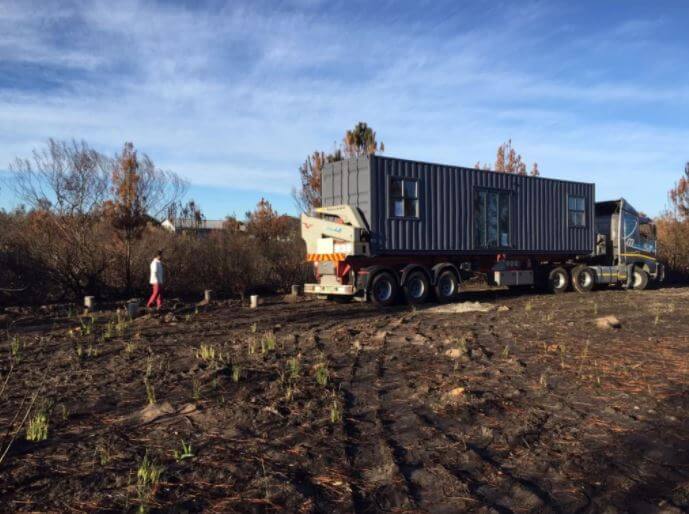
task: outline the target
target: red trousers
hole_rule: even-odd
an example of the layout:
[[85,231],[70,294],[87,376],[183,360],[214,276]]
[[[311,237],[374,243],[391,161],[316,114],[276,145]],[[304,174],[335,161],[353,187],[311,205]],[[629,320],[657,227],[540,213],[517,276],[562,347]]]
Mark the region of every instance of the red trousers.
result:
[[155,301],[159,310],[162,306],[162,285],[158,283],[154,283],[156,284],[152,284],[152,293],[149,299],[147,304],[147,308],[150,308]]

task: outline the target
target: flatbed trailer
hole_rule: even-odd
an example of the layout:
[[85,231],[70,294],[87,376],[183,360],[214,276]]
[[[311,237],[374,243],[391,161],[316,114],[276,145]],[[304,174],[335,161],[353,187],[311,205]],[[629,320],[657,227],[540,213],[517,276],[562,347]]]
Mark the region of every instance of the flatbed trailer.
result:
[[463,281],[478,273],[484,274],[490,283],[502,286],[537,286],[555,293],[563,292],[572,287],[580,292],[587,292],[597,285],[620,284],[627,288],[644,289],[650,282],[663,280],[664,269],[656,260],[654,224],[623,199],[595,203],[595,184],[519,175],[371,155],[367,157],[329,163],[322,170],[322,207],[301,218],[302,236],[306,243],[308,260],[313,262],[318,282],[303,286],[306,293],[344,299],[356,297],[383,305],[392,305],[403,295],[408,303],[423,303],[432,297],[441,302],[450,301],[457,297]]

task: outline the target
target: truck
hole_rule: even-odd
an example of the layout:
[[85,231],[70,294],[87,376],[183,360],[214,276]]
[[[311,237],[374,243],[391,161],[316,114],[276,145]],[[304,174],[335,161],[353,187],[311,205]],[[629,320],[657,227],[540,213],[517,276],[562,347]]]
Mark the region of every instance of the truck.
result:
[[316,282],[304,284],[304,293],[344,301],[355,298],[388,307],[402,299],[413,305],[432,300],[449,303],[460,295],[464,281],[481,274],[491,285],[511,287],[533,286],[557,294],[573,289],[584,294],[597,287],[616,285],[626,289],[643,289],[664,279],[664,269],[656,256],[656,228],[651,219],[635,210],[625,199],[596,202],[594,184],[408,160],[374,154],[325,164],[321,172],[321,206],[301,216],[301,235],[306,244],[306,259],[313,263]]

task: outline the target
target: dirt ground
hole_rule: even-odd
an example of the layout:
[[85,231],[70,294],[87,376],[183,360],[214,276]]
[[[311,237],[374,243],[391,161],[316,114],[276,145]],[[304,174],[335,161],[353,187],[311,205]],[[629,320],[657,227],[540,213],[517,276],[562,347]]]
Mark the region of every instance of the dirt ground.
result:
[[[115,311],[98,312],[93,323],[61,309],[6,317],[8,336],[0,348],[0,453],[10,446],[0,467],[0,507],[3,511],[128,512],[143,510],[174,512],[401,512],[686,512],[689,506],[689,288],[646,291],[607,290],[587,294],[542,295],[525,292],[467,292],[459,305],[380,311],[370,305],[272,299],[255,311],[232,301],[198,307],[177,305],[170,314],[118,321]],[[26,429],[40,427],[41,414],[47,422],[47,439],[27,441]],[[593,319],[611,314],[619,318],[621,328],[598,328]]]

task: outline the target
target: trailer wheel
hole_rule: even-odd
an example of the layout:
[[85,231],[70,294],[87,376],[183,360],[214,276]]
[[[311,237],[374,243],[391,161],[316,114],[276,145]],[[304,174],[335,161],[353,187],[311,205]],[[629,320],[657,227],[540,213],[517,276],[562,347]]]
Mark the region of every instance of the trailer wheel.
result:
[[389,272],[384,271],[377,274],[373,279],[371,285],[371,299],[373,303],[379,306],[390,306],[394,304],[398,294],[398,286],[396,278]]
[[413,271],[406,279],[403,287],[407,303],[415,305],[424,303],[428,298],[430,290],[430,284],[426,274],[421,271]]
[[548,279],[548,289],[553,293],[558,294],[567,291],[569,284],[569,275],[566,269],[560,267],[556,267],[549,272]]
[[577,292],[584,293],[590,292],[593,288],[595,284],[595,273],[591,268],[583,265],[575,267],[572,271],[572,283],[574,288]]
[[632,288],[636,290],[644,290],[648,285],[649,277],[647,272],[641,268],[635,267],[633,271],[633,277]]
[[449,270],[445,270],[439,275],[434,288],[437,300],[442,303],[449,302],[455,299],[458,293],[459,287],[459,283],[457,277],[453,271]]

